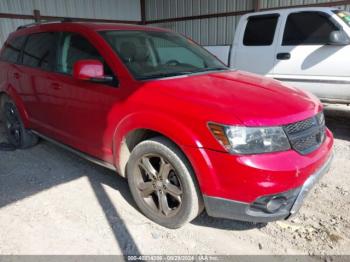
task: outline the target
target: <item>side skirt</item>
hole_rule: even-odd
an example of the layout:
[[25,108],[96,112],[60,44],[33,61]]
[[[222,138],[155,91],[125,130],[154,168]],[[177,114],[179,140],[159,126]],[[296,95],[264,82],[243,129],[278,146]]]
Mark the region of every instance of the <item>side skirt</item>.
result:
[[109,169],[115,171],[117,171],[116,167],[113,165],[102,160],[95,158],[80,151],[76,150],[71,147],[61,143],[57,141],[39,133],[35,131],[31,130],[34,134],[40,137],[45,140],[49,141],[49,142],[54,144],[75,154],[82,158],[91,162]]

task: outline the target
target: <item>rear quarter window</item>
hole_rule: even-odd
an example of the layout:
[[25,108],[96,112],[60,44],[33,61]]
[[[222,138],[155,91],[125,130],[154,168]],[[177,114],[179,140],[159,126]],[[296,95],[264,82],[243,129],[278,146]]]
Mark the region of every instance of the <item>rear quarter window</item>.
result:
[[5,42],[3,50],[1,54],[1,60],[2,60],[13,63],[17,63],[21,52],[21,48],[22,48],[24,43],[26,39],[26,36],[21,36],[13,38],[12,38],[8,40]]

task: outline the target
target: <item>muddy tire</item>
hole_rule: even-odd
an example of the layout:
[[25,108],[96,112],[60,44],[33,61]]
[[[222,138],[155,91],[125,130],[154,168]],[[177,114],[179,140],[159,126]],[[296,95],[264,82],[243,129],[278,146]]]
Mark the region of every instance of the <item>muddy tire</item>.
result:
[[167,139],[163,137],[157,137],[142,142],[135,147],[132,152],[127,165],[127,176],[130,189],[136,203],[145,216],[157,223],[168,228],[178,228],[197,217],[203,210],[203,202],[199,187],[192,168],[188,160],[177,146]]

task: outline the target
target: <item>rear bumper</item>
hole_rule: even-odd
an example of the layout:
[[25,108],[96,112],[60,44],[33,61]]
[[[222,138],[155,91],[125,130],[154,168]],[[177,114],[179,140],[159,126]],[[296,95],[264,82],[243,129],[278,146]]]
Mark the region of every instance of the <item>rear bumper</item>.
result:
[[[319,181],[321,177],[329,171],[333,158],[332,154],[327,160],[324,165],[320,168],[306,180],[302,186],[285,192],[265,196],[257,198],[254,202],[250,203],[241,202],[217,197],[212,197],[204,195],[204,201],[207,212],[209,216],[254,222],[268,222],[277,220],[286,219],[296,214],[299,210],[305,198],[312,187]],[[279,209],[274,212],[271,212],[266,209],[266,204],[271,200],[277,198],[286,200],[284,202]]]

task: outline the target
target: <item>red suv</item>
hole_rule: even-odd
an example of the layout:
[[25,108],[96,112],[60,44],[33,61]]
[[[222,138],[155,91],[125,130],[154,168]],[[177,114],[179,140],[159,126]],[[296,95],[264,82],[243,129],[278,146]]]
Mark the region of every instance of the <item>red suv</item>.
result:
[[128,179],[131,192],[140,210],[150,219],[168,228],[176,228],[193,219],[205,208],[210,216],[257,222],[265,222],[288,218],[298,210],[306,194],[318,179],[329,170],[332,157],[333,138],[331,133],[326,127],[321,103],[313,95],[264,77],[228,68],[209,53],[189,39],[164,29],[129,25],[81,23],[65,21],[24,26],[11,34],[1,51],[0,72],[1,107],[9,141],[18,148],[27,148],[36,144],[39,137],[50,140],[97,163],[114,170]]

